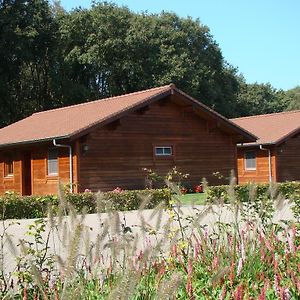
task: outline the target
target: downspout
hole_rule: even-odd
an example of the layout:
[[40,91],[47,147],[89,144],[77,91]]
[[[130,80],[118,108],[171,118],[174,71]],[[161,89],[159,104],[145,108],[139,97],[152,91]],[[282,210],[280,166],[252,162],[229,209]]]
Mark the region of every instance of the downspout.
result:
[[259,145],[260,150],[267,151],[268,151],[268,158],[269,174],[269,182],[272,182],[272,172],[271,157],[271,150],[269,149],[263,148],[263,146],[261,145]]
[[70,185],[70,191],[72,194],[73,190],[73,169],[72,152],[72,146],[68,145],[60,144],[57,143],[55,139],[53,139],[53,144],[55,147],[59,147],[68,148],[69,150],[69,169]]

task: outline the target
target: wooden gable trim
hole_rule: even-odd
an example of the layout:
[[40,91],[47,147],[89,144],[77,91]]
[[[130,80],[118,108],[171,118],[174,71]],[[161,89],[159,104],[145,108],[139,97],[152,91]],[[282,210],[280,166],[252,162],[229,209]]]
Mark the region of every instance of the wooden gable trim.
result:
[[86,128],[74,133],[70,136],[70,140],[72,141],[84,135],[85,135],[98,128],[113,122],[121,118],[126,115],[139,110],[153,103],[170,95],[171,94],[171,90],[166,90],[166,91],[159,94],[146,100],[141,103],[140,104],[131,106],[126,109],[115,114],[104,120],[102,120],[93,124],[92,124]]

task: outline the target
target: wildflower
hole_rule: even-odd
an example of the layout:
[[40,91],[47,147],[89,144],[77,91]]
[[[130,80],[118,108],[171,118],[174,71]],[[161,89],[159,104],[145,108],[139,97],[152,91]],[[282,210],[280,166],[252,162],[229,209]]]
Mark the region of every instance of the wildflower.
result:
[[194,192],[197,193],[202,193],[203,192],[203,188],[202,185],[195,185],[194,188]]
[[242,270],[243,264],[243,260],[244,259],[240,258],[238,263],[237,272],[237,276],[240,276]]
[[281,288],[280,291],[280,299],[283,300],[289,300],[291,299],[291,295],[289,289],[287,288]]
[[200,247],[198,240],[194,247],[194,259],[197,260],[199,256],[200,248]]
[[176,257],[177,255],[177,246],[178,245],[174,244],[172,246],[172,251],[171,252],[173,257]]
[[186,286],[186,290],[189,296],[190,297],[194,296],[193,295],[192,280],[193,268],[191,259],[189,259],[188,262],[188,274]]
[[234,280],[234,269],[235,265],[234,262],[232,262],[230,268],[230,276],[229,274],[230,285],[233,286]]
[[216,269],[219,265],[219,260],[217,256],[215,256],[213,260],[212,267],[214,269]]
[[23,298],[23,300],[27,300],[27,291],[26,287],[24,287]]
[[296,248],[294,242],[294,231],[290,232],[292,233],[287,233],[287,239],[289,247],[289,252],[295,254],[296,254]]
[[234,294],[234,299],[237,300],[242,300],[244,297],[243,285],[239,285],[236,290]]
[[180,241],[178,244],[178,248],[181,250],[183,250],[187,248],[188,247],[188,243],[185,241]]
[[279,296],[280,290],[280,282],[279,277],[276,273],[274,276],[274,290],[276,295]]
[[188,192],[187,188],[183,187],[180,189],[180,190],[182,194],[186,194]]
[[219,296],[218,300],[224,300],[226,296],[227,292],[226,288],[226,284],[224,284],[221,292]]
[[268,286],[266,282],[265,281],[264,287],[263,287],[259,296],[258,300],[266,300],[266,291]]
[[122,188],[118,187],[116,187],[112,192],[116,193],[120,193],[124,190]]

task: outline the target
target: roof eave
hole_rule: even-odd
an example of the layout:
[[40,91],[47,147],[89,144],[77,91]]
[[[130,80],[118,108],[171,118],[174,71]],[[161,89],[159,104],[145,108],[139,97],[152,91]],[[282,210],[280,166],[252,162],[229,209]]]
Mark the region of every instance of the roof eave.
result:
[[51,141],[55,139],[59,139],[60,140],[64,139],[68,139],[72,136],[68,135],[64,135],[66,136],[57,136],[45,138],[43,139],[31,140],[16,142],[12,143],[0,144],[0,148],[13,147],[15,146],[26,145],[38,143],[47,142]]

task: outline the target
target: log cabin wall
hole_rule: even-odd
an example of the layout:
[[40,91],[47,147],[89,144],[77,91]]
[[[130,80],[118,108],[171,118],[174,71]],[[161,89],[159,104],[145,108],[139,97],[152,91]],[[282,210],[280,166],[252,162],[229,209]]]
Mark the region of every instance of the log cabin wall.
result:
[[[69,184],[69,153],[67,148],[56,148],[58,151],[58,175],[54,176],[48,175],[47,167],[48,149],[55,147],[50,143],[48,144],[43,144],[35,146],[22,146],[18,149],[3,150],[0,154],[0,194],[4,194],[7,191],[13,191],[24,195],[28,195],[32,194],[36,195],[57,194],[58,190],[58,185],[59,179],[64,184]],[[13,175],[5,176],[4,167],[5,169],[5,162],[9,154],[13,159]],[[74,144],[73,146],[74,150],[73,155],[73,182],[76,184],[78,180],[77,175],[77,155]],[[29,175],[29,182],[24,178]],[[77,186],[75,185],[74,191],[77,192]],[[26,164],[25,158],[29,160]]]
[[[268,151],[261,150],[257,147],[252,148],[249,147],[245,148],[238,148],[238,155],[237,153],[238,159],[238,184],[244,184],[252,182],[259,183],[265,183],[269,182],[269,162]],[[250,152],[255,152],[256,156],[256,168],[253,170],[247,170],[245,162],[245,152]],[[272,148],[271,151],[272,181],[277,181],[276,152],[275,148]]]
[[[228,183],[231,169],[236,170],[236,145],[233,138],[220,130],[217,124],[209,123],[201,118],[190,108],[181,107],[173,102],[160,100],[147,108],[130,114],[111,124],[90,132],[85,138],[81,139],[80,148],[87,147],[88,151],[81,151],[79,162],[80,190],[89,189],[93,191],[102,190],[112,190],[118,186],[124,189],[145,188],[145,172],[141,169],[146,168],[152,169],[163,176],[175,166],[182,172],[191,174],[187,182],[194,184],[200,183],[203,177],[207,178],[210,184]],[[171,146],[173,150],[173,155],[164,157],[154,156],[154,146]],[[212,174],[217,171],[225,177],[221,180]]]
[[284,143],[278,146],[277,153],[278,151],[278,181],[282,182],[287,181],[300,181],[300,134],[290,138]]
[[[70,181],[69,172],[69,152],[68,148],[55,147],[51,144],[40,147],[36,147],[32,149],[32,158],[31,162],[32,178],[32,194],[39,195],[53,194],[57,194],[59,187],[59,181],[64,185],[68,185]],[[58,153],[58,175],[48,175],[47,163],[48,151],[49,148],[57,149]],[[73,155],[73,183],[77,184],[77,163],[76,153],[74,150]]]
[[[4,194],[7,191],[11,191],[19,193],[21,193],[22,189],[22,162],[20,152],[15,149],[9,149],[7,150],[1,151],[0,156],[0,194]],[[7,159],[8,155],[11,159],[13,164],[13,174],[5,174],[5,164],[7,163]]]

